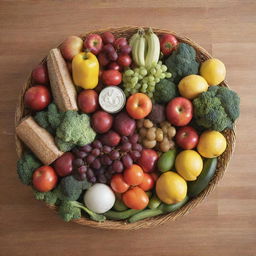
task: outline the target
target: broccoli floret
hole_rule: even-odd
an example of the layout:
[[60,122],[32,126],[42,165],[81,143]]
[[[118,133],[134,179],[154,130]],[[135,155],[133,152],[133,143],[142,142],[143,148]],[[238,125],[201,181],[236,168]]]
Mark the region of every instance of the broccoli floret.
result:
[[28,185],[32,184],[32,178],[34,171],[42,165],[38,159],[31,153],[24,153],[22,157],[17,161],[17,172],[22,183]]
[[59,215],[67,222],[73,219],[77,219],[81,217],[81,210],[83,210],[89,215],[92,220],[99,221],[105,221],[106,217],[103,215],[98,214],[93,212],[87,208],[82,204],[76,201],[62,201],[59,208]]
[[78,219],[81,218],[81,209],[77,207],[72,204],[72,201],[62,201],[59,208],[59,214],[62,218],[63,220],[67,222],[74,219]]
[[60,125],[63,115],[63,113],[58,111],[57,106],[53,103],[48,106],[48,119],[49,123],[52,128],[52,129],[56,130],[59,125]]
[[62,179],[60,183],[60,191],[63,196],[59,196],[63,199],[72,201],[77,200],[80,196],[83,190],[87,189],[92,185],[86,180],[80,181],[76,180],[73,176],[67,176],[63,178]]
[[55,137],[55,142],[59,149],[63,152],[67,152],[71,150],[74,146],[74,143],[72,142],[66,142],[61,139],[57,137]]
[[68,151],[76,145],[82,146],[91,143],[94,139],[96,135],[96,134],[92,128],[90,127],[90,123],[89,116],[85,114],[80,114],[76,111],[68,111],[63,114],[63,117],[56,131],[56,143],[60,150],[64,151],[64,152]]
[[35,121],[42,127],[46,129],[49,127],[48,117],[47,116],[47,112],[45,111],[40,111],[39,113],[38,111],[34,117]]
[[239,107],[240,100],[238,95],[234,92],[225,87],[215,86],[211,86],[207,92],[204,92],[198,97],[193,100],[194,113],[194,117],[197,124],[205,128],[220,131],[222,131],[227,128],[232,128],[233,123],[238,117],[240,112]]
[[34,117],[35,121],[42,127],[46,129],[48,131],[53,134],[55,134],[56,130],[60,123],[62,119],[63,113],[58,111],[58,110],[57,106],[53,103],[51,103],[50,105],[49,103],[47,110],[38,112],[36,114]]
[[178,91],[177,87],[174,83],[167,79],[162,79],[158,84],[157,82],[155,89],[154,98],[157,103],[164,104],[168,102],[175,97],[179,96],[178,95]]
[[224,107],[225,111],[233,123],[239,116],[240,114],[239,103],[240,105],[240,99],[236,92],[235,92],[231,90],[226,87],[215,86],[211,86],[209,89],[209,91],[215,93],[216,97],[220,100],[223,107]]
[[172,78],[174,82],[174,83],[178,84],[179,81],[184,77],[188,75],[194,74],[198,74],[199,64],[196,60],[196,53],[195,49],[191,46],[185,43],[180,43],[177,50],[176,50],[166,59],[165,63],[168,68],[168,71],[172,73]]
[[54,189],[54,190],[46,192],[41,192],[34,190],[34,195],[37,200],[42,200],[46,202],[46,203],[50,205],[54,205],[58,203],[59,201],[59,191],[58,187]]
[[76,180],[73,176],[67,176],[62,179],[60,183],[56,188],[51,191],[47,192],[41,192],[34,190],[34,194],[36,199],[45,201],[48,205],[59,205],[59,214],[63,219],[65,221],[69,221],[75,219],[81,218],[81,210],[83,210],[89,215],[92,220],[99,221],[103,221],[107,218],[105,216],[98,214],[92,211],[87,208],[82,204],[76,201],[80,196],[83,190],[87,189],[92,185],[85,180],[81,181]]

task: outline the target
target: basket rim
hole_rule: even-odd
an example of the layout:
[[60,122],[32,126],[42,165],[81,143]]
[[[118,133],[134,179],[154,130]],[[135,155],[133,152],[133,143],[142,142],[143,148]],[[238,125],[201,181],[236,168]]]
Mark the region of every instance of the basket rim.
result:
[[[82,225],[100,229],[117,230],[137,230],[137,229],[154,227],[162,224],[168,221],[173,220],[188,213],[192,209],[205,199],[209,193],[213,191],[218,182],[223,176],[224,173],[228,166],[231,157],[234,150],[236,137],[235,132],[235,124],[233,129],[224,130],[224,134],[227,139],[228,145],[226,150],[221,157],[218,157],[218,163],[217,170],[212,180],[206,189],[197,197],[190,200],[180,209],[174,212],[150,218],[133,223],[128,223],[125,221],[117,221],[107,220],[103,222],[96,222],[84,217],[71,221]],[[194,47],[197,53],[197,57],[204,59],[202,60],[212,58],[211,54],[194,41],[187,37],[176,33],[176,32],[165,29],[160,29],[152,27],[153,31],[158,35],[168,33],[175,35],[179,42],[184,42]],[[106,31],[109,31],[115,34],[121,35],[134,33],[139,28],[149,28],[144,26],[127,26],[123,27],[107,27],[88,32],[78,36],[85,38],[88,34],[97,33],[102,33]],[[31,86],[31,72],[27,78],[26,82],[23,86],[20,91],[15,113],[15,128],[25,115],[23,96],[27,88]],[[23,151],[23,144],[15,133],[15,137],[16,151],[19,158]],[[57,212],[57,207],[45,204],[51,209]],[[222,86],[229,87],[226,80],[221,83]],[[41,60],[41,64],[45,61],[46,57]]]

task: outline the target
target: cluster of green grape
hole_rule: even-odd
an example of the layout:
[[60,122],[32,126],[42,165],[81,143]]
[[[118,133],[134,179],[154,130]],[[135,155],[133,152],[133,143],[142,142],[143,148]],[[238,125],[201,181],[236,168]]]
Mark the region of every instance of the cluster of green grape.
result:
[[167,66],[163,64],[162,65],[162,61],[157,62],[159,63],[153,63],[152,67],[148,70],[144,67],[143,66],[132,69],[127,69],[123,74],[123,80],[124,92],[127,97],[135,93],[139,92],[147,94],[150,98],[153,98],[153,96],[155,89],[155,85],[162,79],[166,78],[170,78],[172,75],[171,73],[167,72]]

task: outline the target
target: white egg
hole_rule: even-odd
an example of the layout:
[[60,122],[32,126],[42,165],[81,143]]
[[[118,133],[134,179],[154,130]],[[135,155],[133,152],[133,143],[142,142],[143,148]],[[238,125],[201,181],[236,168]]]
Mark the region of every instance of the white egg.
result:
[[109,186],[100,183],[96,183],[85,192],[84,197],[84,202],[87,207],[91,210],[97,213],[104,213],[111,209],[113,206],[115,202],[115,195]]

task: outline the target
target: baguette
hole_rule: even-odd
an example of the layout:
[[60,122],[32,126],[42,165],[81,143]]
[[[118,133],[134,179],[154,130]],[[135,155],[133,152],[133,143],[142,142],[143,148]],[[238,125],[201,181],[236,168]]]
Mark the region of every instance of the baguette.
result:
[[16,127],[16,132],[19,137],[30,149],[38,158],[43,164],[48,165],[50,164],[58,158],[64,153],[58,149],[56,145],[55,146],[54,138],[50,133],[43,128],[38,125],[31,116],[28,117],[24,119],[23,119],[21,123]]
[[60,111],[78,110],[77,102],[76,101],[77,95],[76,90],[69,72],[65,61],[63,58],[59,49],[55,48],[56,49],[51,49],[47,58],[47,65],[52,92],[54,100],[58,107]]

